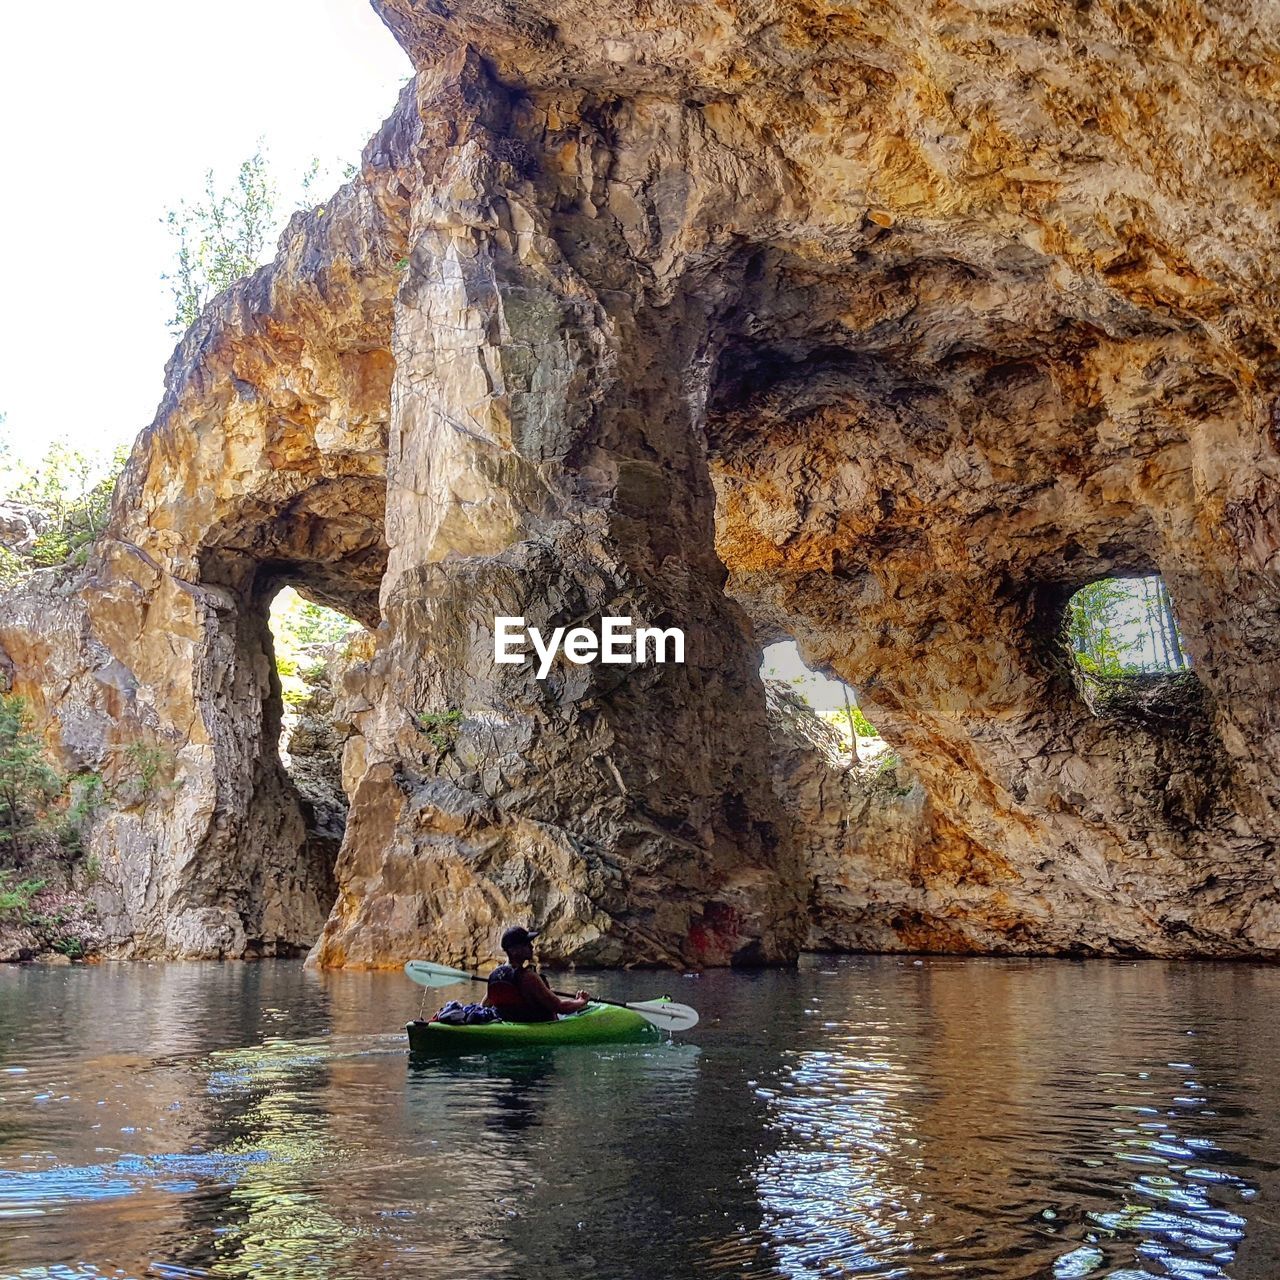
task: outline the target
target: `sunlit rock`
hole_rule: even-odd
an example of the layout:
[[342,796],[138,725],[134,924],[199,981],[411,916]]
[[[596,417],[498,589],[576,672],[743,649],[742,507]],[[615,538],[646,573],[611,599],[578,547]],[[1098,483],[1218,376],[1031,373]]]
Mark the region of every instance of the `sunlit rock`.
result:
[[[158,419],[140,438],[84,581],[57,602],[58,638],[16,604],[0,629],[16,687],[30,691],[54,748],[113,770],[133,743],[164,753],[161,783],[115,804],[95,828],[121,947],[136,954],[239,955],[314,947],[316,963],[386,965],[415,954],[479,964],[510,919],[540,924],[547,956],[593,963],[785,963],[804,942],[915,949],[1260,954],[1280,941],[1273,863],[1280,826],[1276,302],[1276,39],[1262,4],[1153,12],[1098,3],[984,6],[645,3],[379,0],[378,8],[419,69],[351,184],[286,229],[276,261],[213,302],[174,354]],[[906,766],[892,796],[845,802],[857,857],[814,900],[802,851],[825,842],[826,809],[779,798],[757,653],[773,633],[794,635],[807,659],[849,681]],[[336,866],[320,864],[275,746],[280,716],[264,607],[282,582],[370,627],[374,648],[342,681],[348,823]],[[1160,573],[1169,586],[1193,673],[1101,708],[1079,688],[1061,637],[1064,603],[1078,586],[1108,575]],[[546,679],[492,663],[494,616],[521,616],[544,630],[610,614],[687,631],[683,667],[556,666]]]

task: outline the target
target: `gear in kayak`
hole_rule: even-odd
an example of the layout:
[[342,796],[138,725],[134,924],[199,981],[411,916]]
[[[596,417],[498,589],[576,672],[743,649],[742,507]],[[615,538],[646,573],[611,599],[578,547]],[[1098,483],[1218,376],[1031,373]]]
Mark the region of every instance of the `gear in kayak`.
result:
[[497,1021],[486,1024],[452,1025],[443,1022],[415,1020],[407,1024],[410,1054],[417,1058],[465,1054],[538,1046],[652,1043],[662,1039],[660,1030],[638,1012],[622,1006],[591,1004],[584,1010],[549,1022],[517,1023]]

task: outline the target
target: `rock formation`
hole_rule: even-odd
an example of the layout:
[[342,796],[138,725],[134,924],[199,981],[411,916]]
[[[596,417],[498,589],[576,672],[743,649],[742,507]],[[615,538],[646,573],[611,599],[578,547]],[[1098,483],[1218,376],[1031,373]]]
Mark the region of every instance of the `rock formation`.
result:
[[[172,756],[172,781],[95,829],[123,945],[137,954],[246,954],[307,946],[319,964],[388,964],[414,952],[480,962],[502,921],[523,916],[543,925],[550,955],[592,963],[784,963],[808,937],[847,946],[1223,955],[1274,953],[1280,938],[1274,859],[1280,828],[1280,524],[1275,197],[1280,181],[1276,21],[1261,0],[1161,9],[1114,0],[1039,0],[1013,7],[886,3],[376,0],[418,72],[347,187],[285,230],[276,261],[216,300],[176,351],[157,421],[139,440],[82,587],[60,598],[56,639],[18,604],[0,622],[0,644],[65,760],[103,768],[140,742]],[[813,817],[775,794],[758,648],[780,633],[852,684],[915,776],[881,840],[869,801],[856,854],[882,858],[879,874],[808,904]],[[264,620],[271,593],[285,581],[374,630],[374,653],[344,680],[349,816],[333,908],[274,744],[279,705]],[[1075,680],[1061,634],[1066,597],[1085,582],[1154,571],[1169,584],[1195,672],[1099,706]],[[548,680],[491,661],[495,614],[549,627],[618,614],[687,629],[685,667],[557,667]]]
[[[308,664],[297,678],[305,694],[293,707],[286,701],[279,747],[282,766],[297,792],[312,854],[324,867],[333,868],[344,836],[349,809],[342,768],[345,745],[350,732],[339,692],[341,682],[353,664],[367,660],[372,654],[372,636],[356,633],[359,638],[348,642],[318,643],[307,646],[303,652]],[[336,884],[329,884],[329,897],[336,893]]]
[[17,501],[0,501],[0,548],[16,557],[24,556],[34,548],[40,534],[44,532],[45,514],[37,508]]

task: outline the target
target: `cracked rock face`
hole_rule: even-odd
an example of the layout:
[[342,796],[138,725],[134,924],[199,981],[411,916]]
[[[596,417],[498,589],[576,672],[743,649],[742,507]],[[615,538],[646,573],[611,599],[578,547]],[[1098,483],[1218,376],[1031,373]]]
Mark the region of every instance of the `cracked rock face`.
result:
[[[78,602],[75,674],[40,705],[52,739],[83,758],[144,736],[173,753],[174,786],[100,825],[129,944],[142,953],[225,954],[308,945],[319,964],[393,964],[413,954],[480,963],[512,918],[541,924],[550,959],[691,964],[786,962],[801,944],[960,950],[1260,954],[1280,942],[1273,862],[1280,825],[1280,615],[1275,192],[1280,181],[1275,18],[1262,2],[1149,12],[1109,0],[976,8],[960,4],[645,3],[377,0],[419,73],[325,215],[296,216],[273,264],[216,301],[175,353],[158,419],[139,441]],[[276,758],[265,602],[284,581],[374,629],[374,650],[342,682],[349,821],[336,868],[312,866],[296,797]],[[791,634],[810,661],[849,680],[910,771],[886,793],[840,802],[857,840],[830,842],[825,808],[778,793],[758,645]],[[1091,706],[1065,661],[1061,617],[1071,591],[1101,577],[1155,572],[1169,584],[1195,674]],[[495,667],[494,615],[522,615],[544,630],[619,614],[688,632],[686,667]],[[41,688],[47,655],[10,619],[0,632],[18,687]]]

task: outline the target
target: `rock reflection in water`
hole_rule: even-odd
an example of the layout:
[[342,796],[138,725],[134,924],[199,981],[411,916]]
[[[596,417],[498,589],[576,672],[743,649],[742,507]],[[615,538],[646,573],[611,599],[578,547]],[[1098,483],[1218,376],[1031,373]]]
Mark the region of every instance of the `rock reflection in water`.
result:
[[[1280,1233],[1267,1202],[1279,1194],[1280,1085],[1272,1069],[1280,1046],[1280,971],[1259,966],[816,958],[794,973],[708,974],[679,991],[704,1017],[688,1043],[530,1051],[410,1065],[400,1029],[418,994],[394,974],[308,974],[295,964],[0,971],[0,1277],[135,1276],[364,1280],[374,1274],[462,1280],[657,1280],[667,1277],[811,1280],[838,1276],[967,1277],[1188,1277],[1275,1280]],[[654,995],[652,974],[606,974],[588,980],[608,996]]]

